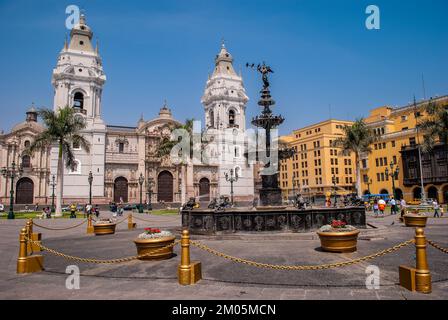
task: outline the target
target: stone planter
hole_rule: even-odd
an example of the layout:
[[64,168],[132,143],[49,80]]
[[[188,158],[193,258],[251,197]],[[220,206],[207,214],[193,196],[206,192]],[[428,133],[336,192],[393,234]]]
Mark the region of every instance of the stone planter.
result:
[[426,227],[427,219],[428,217],[425,215],[405,215],[403,216],[406,227]]
[[352,230],[354,231],[340,232],[317,232],[319,236],[321,243],[321,247],[324,251],[341,253],[346,252],[353,252],[357,250],[357,241],[358,235],[360,231],[358,230]]
[[[150,253],[171,244],[175,241],[175,236],[169,236],[171,237],[166,237],[150,239],[135,239],[134,242],[136,246],[138,255],[142,255]],[[160,250],[153,254],[138,259],[141,260],[163,260],[171,258],[173,255],[173,247],[169,247],[162,250]]]
[[116,224],[114,223],[109,223],[105,224],[94,224],[93,228],[94,230],[95,235],[101,235],[114,234],[115,232]]

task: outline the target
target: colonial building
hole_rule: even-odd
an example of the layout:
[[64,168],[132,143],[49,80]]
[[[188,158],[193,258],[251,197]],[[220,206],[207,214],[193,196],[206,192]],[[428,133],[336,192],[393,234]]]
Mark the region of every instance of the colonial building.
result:
[[354,155],[341,155],[340,149],[332,146],[333,141],[344,135],[343,129],[345,125],[351,125],[353,122],[331,119],[325,121],[304,127],[293,131],[291,135],[281,137],[280,142],[287,147],[295,149],[296,153],[292,158],[280,161],[280,176],[279,183],[283,193],[283,197],[286,198],[298,190],[307,195],[322,196],[334,192],[336,184],[336,194],[345,194],[354,192],[355,188],[354,185],[356,181],[355,174],[355,159]]
[[[423,141],[423,133],[417,130],[418,119],[422,119],[426,116],[425,107],[429,104],[428,100],[399,107],[384,106],[371,110],[369,115],[365,120],[378,138],[377,142],[372,145],[372,152],[364,156],[361,167],[363,192],[375,194],[393,194],[394,185],[397,198],[403,198],[407,201],[421,198],[420,165],[417,146]],[[440,202],[448,202],[448,178],[447,155],[439,145],[433,151],[422,155],[422,168],[424,180],[425,195],[430,198],[436,199]],[[390,162],[399,168],[399,173],[393,184],[390,176],[386,175],[386,167],[390,171]],[[448,106],[448,96],[443,96],[431,100],[435,103]]]
[[[70,42],[65,44],[58,56],[57,64],[53,71],[52,82],[54,89],[54,110],[67,106],[73,107],[86,124],[83,134],[91,144],[90,152],[74,145],[76,164],[74,170],[64,168],[63,183],[64,203],[76,202],[85,204],[89,196],[90,187],[88,179],[90,171],[93,175],[92,194],[94,203],[124,202],[139,203],[141,191],[143,201],[173,203],[185,202],[190,196],[206,202],[222,194],[230,194],[230,185],[224,174],[232,169],[238,173],[239,178],[235,185],[235,199],[252,201],[254,193],[253,170],[245,157],[245,144],[233,140],[228,144],[228,129],[236,136],[245,130],[245,107],[247,100],[241,76],[236,74],[233,68],[233,58],[223,45],[215,60],[215,70],[208,80],[202,101],[204,105],[206,129],[221,142],[213,153],[211,162],[189,161],[183,164],[174,163],[168,155],[162,158],[158,156],[158,147],[163,138],[171,136],[172,130],[180,126],[180,122],[172,117],[171,111],[165,102],[156,118],[149,120],[140,119],[136,126],[121,126],[107,125],[103,119],[102,93],[106,78],[98,48],[92,45],[93,32],[86,22],[85,16],[81,15],[79,22],[70,32]],[[13,161],[24,168],[23,176],[14,183],[17,204],[50,204],[52,192],[50,186],[51,177],[57,173],[57,149],[53,147],[37,152],[30,157],[24,154],[25,149],[44,128],[37,120],[36,110],[33,106],[27,113],[25,122],[16,125],[9,134],[0,134],[0,167],[11,167]],[[7,202],[9,198],[10,181],[0,176],[0,201]],[[139,176],[144,177],[144,182],[140,187]]]

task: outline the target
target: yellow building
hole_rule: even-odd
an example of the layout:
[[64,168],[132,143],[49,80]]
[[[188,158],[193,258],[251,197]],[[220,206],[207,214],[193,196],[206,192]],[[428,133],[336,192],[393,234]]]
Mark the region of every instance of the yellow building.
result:
[[[393,194],[393,185],[391,176],[386,175],[386,167],[391,174],[391,161],[393,170],[398,166],[399,172],[394,181],[395,191],[398,198],[404,197],[407,202],[421,197],[420,179],[410,177],[409,165],[413,167],[418,176],[420,171],[418,158],[412,156],[408,159],[416,159],[413,164],[403,163],[402,156],[405,150],[417,150],[416,146],[422,142],[423,136],[416,128],[417,121],[416,116],[420,119],[425,117],[425,107],[429,101],[421,101],[416,104],[412,103],[406,106],[393,108],[389,106],[380,107],[370,111],[370,115],[364,120],[373,130],[374,134],[378,136],[378,141],[373,144],[371,153],[363,156],[361,167],[362,192],[365,194],[369,192],[373,194]],[[437,198],[439,202],[445,201],[448,194],[448,176],[442,177],[435,177],[431,166],[431,159],[423,157],[423,170],[425,193],[428,198]],[[448,105],[448,95],[432,100],[436,103]],[[446,169],[446,164],[441,163],[442,167]]]
[[283,199],[293,195],[294,191],[300,190],[305,196],[310,195],[324,195],[334,190],[333,183],[333,175],[335,178],[337,194],[346,194],[355,191],[356,176],[354,155],[347,156],[341,155],[340,149],[332,146],[332,142],[344,134],[343,128],[346,124],[350,126],[352,122],[331,119],[296,130],[290,135],[281,137],[279,142],[290,148],[294,148],[296,153],[292,158],[280,161],[279,170],[279,181],[283,194]]

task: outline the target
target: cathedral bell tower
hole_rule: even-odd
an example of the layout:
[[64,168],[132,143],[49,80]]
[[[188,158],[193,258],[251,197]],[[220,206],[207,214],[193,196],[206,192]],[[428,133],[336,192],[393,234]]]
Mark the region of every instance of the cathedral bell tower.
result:
[[[82,117],[86,123],[84,135],[90,143],[90,150],[89,154],[78,146],[73,146],[77,164],[75,170],[65,169],[63,183],[65,203],[79,199],[85,199],[89,197],[89,190],[88,177],[90,170],[93,175],[92,193],[94,197],[104,197],[105,138],[106,127],[102,117],[102,92],[106,79],[103,69],[101,58],[99,54],[98,43],[95,49],[92,44],[93,32],[87,24],[85,15],[81,14],[79,21],[70,31],[70,42],[65,41],[63,49],[59,53],[56,66],[53,70],[52,79],[52,84],[54,88],[54,111],[67,106],[75,109],[77,116]],[[57,151],[53,147],[51,161],[51,173],[55,174],[57,170]]]
[[219,168],[218,193],[224,195],[230,195],[230,183],[226,181],[225,174],[230,172],[231,168],[239,176],[238,180],[234,185],[235,199],[242,201],[252,201],[254,193],[253,182],[253,169],[245,157],[246,144],[244,138],[244,133],[246,129],[246,105],[249,99],[246,94],[241,74],[236,73],[233,66],[233,57],[227,50],[223,42],[220,51],[216,56],[214,70],[212,74],[207,80],[205,90],[201,102],[204,106],[206,131],[210,136],[214,136],[217,142],[215,155],[213,156]]

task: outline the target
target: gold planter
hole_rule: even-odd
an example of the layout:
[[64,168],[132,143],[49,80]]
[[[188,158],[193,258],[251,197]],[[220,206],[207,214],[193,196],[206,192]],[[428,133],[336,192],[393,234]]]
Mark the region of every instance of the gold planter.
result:
[[428,218],[425,214],[425,216],[411,215],[405,215],[403,216],[406,227],[426,227],[427,219]]
[[95,224],[93,227],[95,235],[101,235],[114,234],[115,232],[116,224],[114,223],[109,223],[107,224]]
[[319,236],[321,242],[321,246],[324,251],[341,253],[346,252],[353,252],[357,250],[357,241],[358,235],[360,231],[355,229],[354,231],[340,232],[317,232]]
[[144,257],[138,258],[141,260],[163,260],[171,258],[173,255],[173,247],[166,248],[162,250],[158,250],[159,249],[167,246],[174,243],[175,239],[174,235],[169,237],[158,238],[152,239],[135,239],[134,242],[137,248],[138,255],[150,254],[151,252],[158,251],[153,254]]

